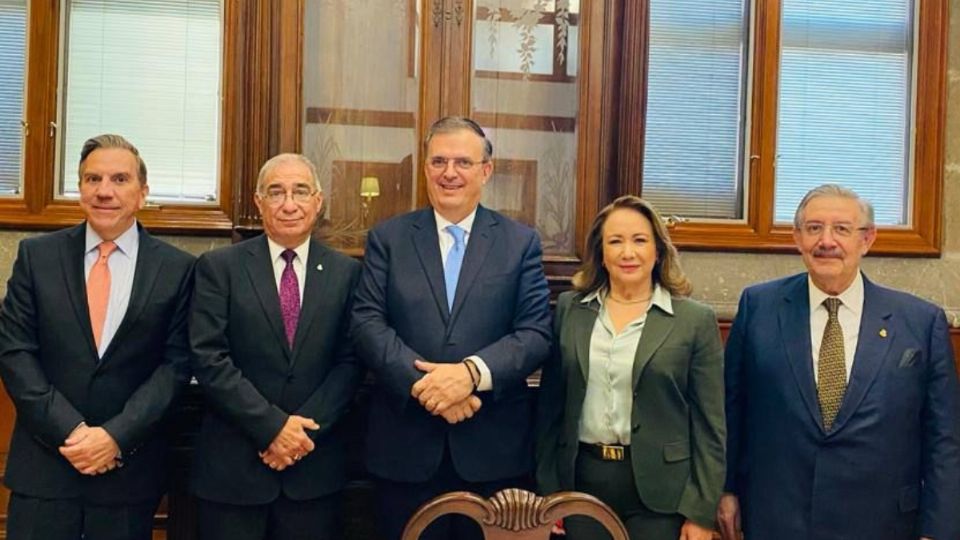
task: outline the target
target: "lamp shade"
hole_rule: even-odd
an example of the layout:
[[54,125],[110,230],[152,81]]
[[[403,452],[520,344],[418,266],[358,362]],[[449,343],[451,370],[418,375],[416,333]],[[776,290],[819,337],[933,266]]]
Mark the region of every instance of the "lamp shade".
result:
[[360,185],[360,193],[361,197],[367,197],[369,198],[378,197],[380,194],[379,178],[372,176],[365,176],[367,177],[362,177]]

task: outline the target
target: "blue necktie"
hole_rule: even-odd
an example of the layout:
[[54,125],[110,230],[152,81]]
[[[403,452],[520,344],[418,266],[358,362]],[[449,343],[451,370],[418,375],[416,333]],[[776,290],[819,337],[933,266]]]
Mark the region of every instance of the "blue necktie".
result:
[[448,308],[452,313],[452,309],[459,276],[465,251],[465,230],[456,225],[450,225],[444,229],[454,237],[454,244],[450,249],[448,253],[444,271]]

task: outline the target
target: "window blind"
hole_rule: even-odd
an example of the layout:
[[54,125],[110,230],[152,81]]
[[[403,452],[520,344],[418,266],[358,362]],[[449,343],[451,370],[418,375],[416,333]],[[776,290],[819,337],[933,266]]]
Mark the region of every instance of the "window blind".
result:
[[179,202],[217,201],[220,130],[221,8],[219,0],[71,0],[68,5],[65,29],[66,56],[62,91],[65,96],[62,113],[61,194],[77,195],[76,167],[81,146],[89,137],[108,132],[121,134],[137,146],[147,165],[151,199]]
[[913,3],[909,0],[783,0],[775,202],[775,219],[781,222],[792,222],[796,206],[806,191],[825,182],[839,183],[855,190],[874,204],[878,224],[908,224],[909,165],[911,97],[911,54],[913,46]]
[[26,33],[26,0],[0,0],[0,195],[19,194],[21,182],[22,144],[23,140],[20,122],[23,118]]
[[663,213],[702,218],[742,218],[741,146],[743,130],[746,38],[745,7],[743,0],[650,0],[650,36],[643,180],[643,195]]

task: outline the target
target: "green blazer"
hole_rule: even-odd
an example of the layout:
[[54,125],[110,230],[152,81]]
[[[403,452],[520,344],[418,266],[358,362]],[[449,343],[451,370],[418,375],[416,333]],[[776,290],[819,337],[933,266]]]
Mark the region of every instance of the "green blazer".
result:
[[[708,307],[689,299],[674,297],[672,315],[655,306],[649,312],[637,349],[633,371],[633,397],[631,417],[631,458],[637,492],[644,505],[657,512],[678,513],[702,526],[713,527],[717,502],[721,494],[725,472],[725,428],[723,378],[723,349],[714,312]],[[554,346],[551,358],[544,364],[539,397],[537,436],[537,479],[542,493],[574,489],[574,468],[579,442],[578,429],[588,377],[590,340],[599,311],[599,302],[582,303],[583,294],[571,291],[560,294],[554,320]]]

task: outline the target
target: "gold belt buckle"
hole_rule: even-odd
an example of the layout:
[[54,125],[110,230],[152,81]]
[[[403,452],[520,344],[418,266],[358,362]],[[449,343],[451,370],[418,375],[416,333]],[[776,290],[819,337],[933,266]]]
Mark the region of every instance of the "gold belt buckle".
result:
[[601,445],[602,453],[602,457],[604,460],[615,461],[624,461],[624,447],[619,445]]

